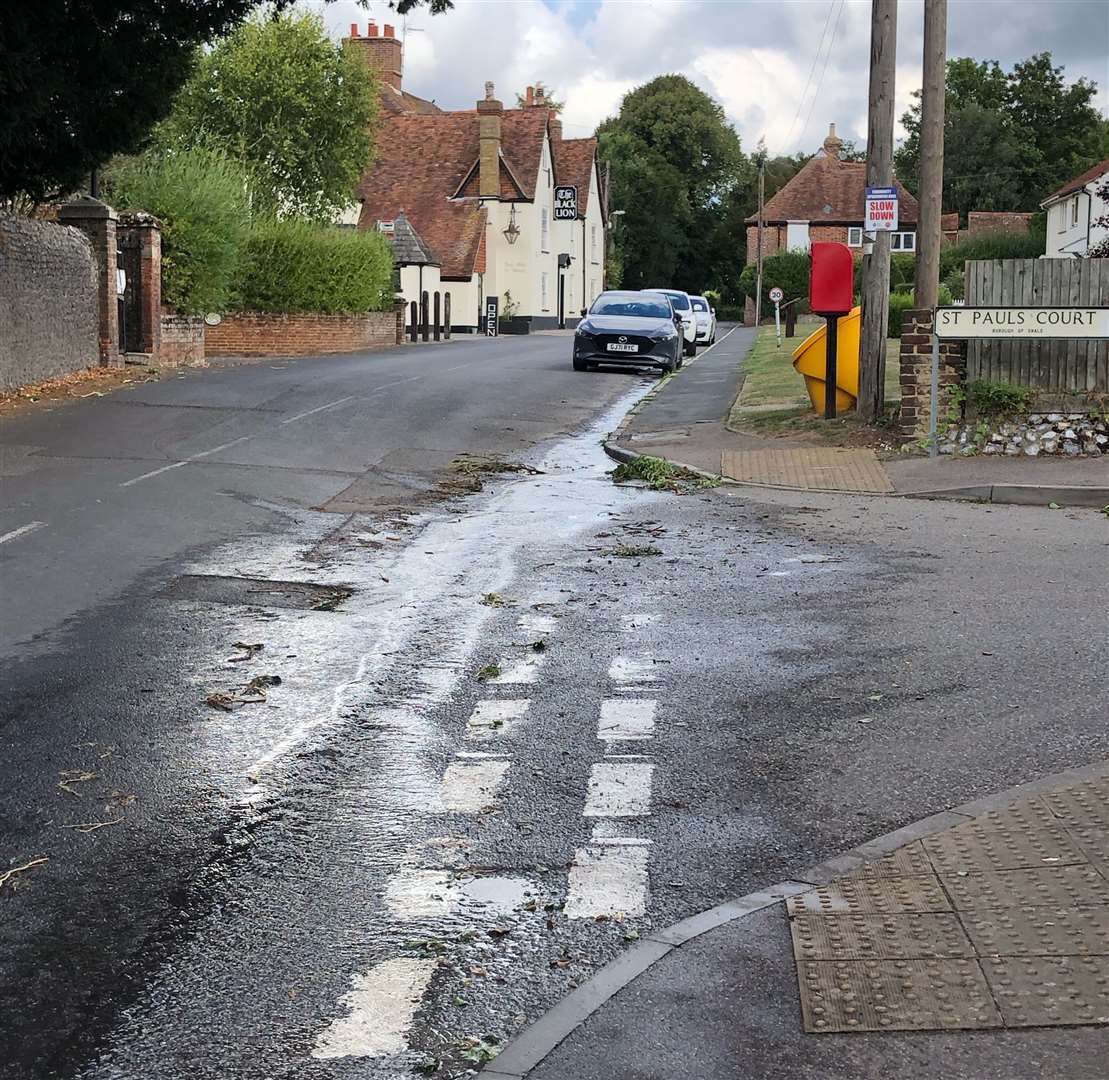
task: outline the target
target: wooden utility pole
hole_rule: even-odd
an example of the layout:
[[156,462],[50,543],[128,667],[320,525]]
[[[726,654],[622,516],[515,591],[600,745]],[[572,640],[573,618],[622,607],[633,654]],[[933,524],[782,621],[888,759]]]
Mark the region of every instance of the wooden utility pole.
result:
[[756,284],[755,315],[755,327],[759,327],[761,316],[761,304],[763,288],[763,249],[764,227],[764,184],[766,155],[765,150],[760,147],[758,162],[758,206],[757,229]]
[[944,145],[945,80],[947,0],[925,0],[924,12],[922,108],[920,135],[920,180],[915,283],[915,309],[934,308],[938,300],[939,270],[939,255],[942,238],[941,225]]
[[[897,0],[872,0],[872,8],[866,182],[867,186],[893,186],[893,139]],[[890,233],[885,231],[877,231],[871,253],[863,257],[858,414],[863,420],[872,423],[881,416],[884,406],[885,356],[888,318],[890,271]]]

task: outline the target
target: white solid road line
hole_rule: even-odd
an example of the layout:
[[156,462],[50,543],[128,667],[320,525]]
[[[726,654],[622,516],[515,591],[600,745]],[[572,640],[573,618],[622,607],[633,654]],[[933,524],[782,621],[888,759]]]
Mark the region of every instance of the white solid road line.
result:
[[486,759],[478,761],[469,760],[451,763],[444,772],[440,788],[440,799],[443,810],[464,813],[476,813],[491,803],[504,779],[510,765],[510,761]]
[[325,411],[354,400],[355,395],[350,395],[345,397],[303,412],[288,418],[279,422],[283,426],[298,421],[312,415]]
[[401,1053],[407,1049],[407,1036],[420,1002],[438,965],[434,958],[398,957],[377,964],[365,974],[354,976],[351,989],[340,1002],[349,1009],[349,1015],[336,1019],[317,1039],[311,1056],[318,1059],[376,1056]]
[[46,522],[34,521],[29,523],[0,536],[0,544],[6,543],[27,535],[41,528],[46,527]]
[[181,460],[159,468],[122,483],[118,486],[125,488],[175,469],[180,468],[192,462],[219,452],[246,441],[253,436],[244,436],[221,445],[193,455]]
[[618,915],[641,916],[646,912],[647,898],[649,847],[642,845],[608,845],[579,848],[568,873],[568,892],[563,911],[567,918],[576,919]]
[[589,778],[585,807],[582,814],[587,817],[632,817],[650,815],[651,787],[654,765],[648,762],[636,761],[607,761],[593,764]]
[[607,742],[629,740],[645,740],[651,738],[655,724],[658,703],[651,699],[607,699],[602,702],[600,719],[598,727],[598,739]]
[[514,724],[525,715],[530,705],[530,699],[503,699],[501,700],[484,700],[477,703],[468,722],[466,736],[467,740],[487,740],[497,735],[507,733]]

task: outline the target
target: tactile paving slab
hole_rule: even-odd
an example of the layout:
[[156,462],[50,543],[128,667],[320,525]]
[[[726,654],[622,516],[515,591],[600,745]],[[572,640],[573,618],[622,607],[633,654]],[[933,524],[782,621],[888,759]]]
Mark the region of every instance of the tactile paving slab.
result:
[[921,842],[916,841],[881,857],[865,863],[862,867],[845,876],[849,878],[883,878],[926,875],[933,873],[931,864]]
[[870,493],[893,493],[893,484],[873,449],[799,448],[789,450],[721,451],[721,474],[727,478],[746,483],[804,490],[840,491]]
[[958,1029],[1001,1027],[1001,1018],[977,961],[964,959],[901,960],[827,962],[798,961],[798,970],[804,1028],[810,1033],[886,1030]]
[[[1109,957],[1109,907],[1071,908],[1042,906],[969,912],[962,914],[963,922],[978,954],[982,956],[1071,956],[1092,955]],[[1109,970],[1109,960],[1104,964]]]
[[787,900],[787,909],[791,915],[809,912],[817,914],[848,913],[872,913],[881,914],[947,912],[953,908],[935,874],[882,878],[845,878],[791,897]]
[[1054,790],[1040,797],[1044,804],[1062,824],[1081,828],[1094,827],[1109,830],[1109,774],[1103,777],[1073,786]]
[[1109,1024],[1109,967],[1098,957],[996,957],[981,960],[981,966],[1007,1026]]
[[1087,858],[1070,838],[1060,822],[1037,800],[1029,800],[1000,811],[991,811],[976,818],[924,839],[922,843],[932,864],[941,876],[966,871],[1028,868],[1085,862]]
[[1042,868],[957,874],[943,877],[942,882],[956,910],[1017,907],[1041,905],[1070,906],[1088,906],[1109,905],[1109,882],[1090,865],[1075,864]]
[[899,915],[857,914],[824,914],[801,913],[793,916],[790,922],[795,955],[798,960],[910,959],[974,957],[975,951],[956,915],[939,913]]

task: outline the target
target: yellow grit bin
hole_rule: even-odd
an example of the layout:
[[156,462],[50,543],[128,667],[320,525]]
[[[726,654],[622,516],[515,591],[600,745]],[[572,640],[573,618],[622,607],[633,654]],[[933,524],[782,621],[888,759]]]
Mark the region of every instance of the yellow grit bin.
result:
[[[838,320],[837,341],[836,403],[837,413],[854,410],[857,400],[859,376],[860,324],[861,308],[857,306]],[[823,415],[825,404],[825,364],[827,327],[822,325],[793,351],[793,365],[796,371],[803,376],[814,411],[819,415]]]

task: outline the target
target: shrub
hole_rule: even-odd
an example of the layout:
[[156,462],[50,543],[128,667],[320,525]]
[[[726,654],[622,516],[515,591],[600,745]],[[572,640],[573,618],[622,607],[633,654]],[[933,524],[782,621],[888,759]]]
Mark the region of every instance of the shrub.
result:
[[728,304],[720,304],[716,306],[716,313],[718,321],[725,322],[743,322],[745,318],[745,307],[741,304],[736,305]]
[[198,149],[148,153],[115,161],[105,175],[106,198],[118,209],[148,211],[160,220],[162,227],[162,294],[165,302],[186,315],[224,309],[228,303],[248,217],[248,191],[242,169],[216,150]]
[[1037,395],[1034,388],[984,380],[976,380],[966,384],[964,388],[964,397],[969,408],[978,416],[984,418],[1001,418],[1027,412]]
[[392,250],[380,233],[338,229],[296,220],[268,220],[256,223],[248,234],[235,284],[234,306],[241,310],[281,312],[357,313],[387,309],[393,302]]
[[965,299],[965,274],[962,268],[953,270],[944,277],[941,283],[941,287],[947,290],[953,299],[960,300]]
[[[914,307],[915,303],[914,292],[910,289],[902,289],[896,292],[891,293],[889,300],[888,322],[887,337],[900,338],[901,334],[904,312]],[[938,305],[948,305],[952,303],[952,292],[945,284],[941,283],[938,290]]]
[[939,264],[941,281],[953,270],[963,270],[965,261],[970,260],[1020,259],[1037,258],[1044,254],[1044,243],[1042,235],[994,234],[966,240],[958,244],[941,246]]
[[[805,252],[782,252],[763,258],[763,310],[772,309],[769,299],[769,290],[776,286],[783,290],[785,301],[808,297],[810,257]],[[739,291],[746,297],[754,297],[756,289],[756,264],[749,264],[741,273],[738,284]]]

